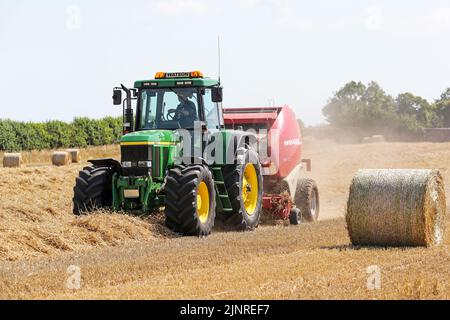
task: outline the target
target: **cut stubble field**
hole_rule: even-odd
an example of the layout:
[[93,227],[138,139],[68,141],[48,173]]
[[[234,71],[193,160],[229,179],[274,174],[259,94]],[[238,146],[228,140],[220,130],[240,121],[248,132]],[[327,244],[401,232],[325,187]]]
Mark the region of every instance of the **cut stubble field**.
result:
[[[356,248],[351,246],[343,217],[350,183],[357,170],[363,168],[439,168],[447,181],[447,196],[450,184],[449,178],[450,144],[412,143],[394,143],[342,145],[329,141],[306,139],[304,156],[313,160],[313,172],[304,174],[317,180],[321,197],[321,222],[314,224],[304,224],[296,227],[283,223],[261,226],[253,233],[229,233],[218,231],[206,239],[180,237],[163,227],[163,216],[142,218],[106,212],[76,218],[71,214],[72,190],[76,175],[85,164],[76,164],[59,168],[43,165],[51,156],[45,152],[31,153],[24,158],[30,165],[20,169],[0,169],[0,299],[60,299],[132,299],[136,298],[153,299],[450,299],[450,239],[448,227],[444,245],[433,248]],[[68,268],[71,264],[79,267],[81,272],[81,289],[67,290]],[[118,157],[118,147],[111,146],[83,151],[84,158],[102,156]],[[379,266],[381,273],[381,290],[368,290],[369,266]]]

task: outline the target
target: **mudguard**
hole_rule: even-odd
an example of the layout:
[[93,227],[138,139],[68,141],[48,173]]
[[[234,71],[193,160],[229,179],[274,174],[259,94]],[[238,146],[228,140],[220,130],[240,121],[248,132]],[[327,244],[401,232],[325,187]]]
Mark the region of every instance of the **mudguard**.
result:
[[114,169],[114,171],[119,173],[120,175],[122,172],[122,167],[119,161],[116,160],[111,158],[103,158],[105,159],[100,159],[88,160],[88,162],[92,164],[96,167],[110,167]]

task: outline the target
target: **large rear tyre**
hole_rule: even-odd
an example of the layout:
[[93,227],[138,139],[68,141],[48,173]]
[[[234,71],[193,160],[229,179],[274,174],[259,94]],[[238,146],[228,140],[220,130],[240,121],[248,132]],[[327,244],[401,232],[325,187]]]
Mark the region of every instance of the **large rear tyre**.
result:
[[97,168],[93,167],[87,167],[80,171],[76,180],[76,184],[74,188],[73,207],[73,212],[75,215],[79,215],[97,210],[103,208],[112,206],[112,181],[113,169],[106,167]]
[[302,220],[306,222],[317,222],[318,220],[320,207],[319,194],[317,185],[315,181],[311,179],[302,179],[298,181],[297,188],[294,201],[297,208],[300,209]]
[[257,153],[252,150],[241,150],[240,155],[238,155],[237,164],[228,166],[224,168],[225,185],[232,205],[233,212],[229,213],[222,213],[217,215],[225,228],[230,230],[241,231],[253,230],[258,227],[261,218],[263,193],[263,183],[262,170]]
[[179,166],[169,171],[165,188],[165,204],[166,226],[171,229],[186,236],[205,236],[210,235],[214,226],[216,204],[215,187],[211,172],[205,165],[193,165],[191,166]]

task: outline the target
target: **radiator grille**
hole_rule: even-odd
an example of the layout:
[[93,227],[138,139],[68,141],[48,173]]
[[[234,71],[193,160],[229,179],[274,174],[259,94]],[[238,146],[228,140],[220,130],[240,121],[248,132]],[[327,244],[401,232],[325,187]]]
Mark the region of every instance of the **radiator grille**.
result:
[[132,168],[123,168],[123,174],[126,176],[147,176],[152,173],[150,168],[142,168],[138,167],[138,161],[152,161],[152,146],[146,145],[139,145],[137,146],[121,146],[121,162],[132,162]]

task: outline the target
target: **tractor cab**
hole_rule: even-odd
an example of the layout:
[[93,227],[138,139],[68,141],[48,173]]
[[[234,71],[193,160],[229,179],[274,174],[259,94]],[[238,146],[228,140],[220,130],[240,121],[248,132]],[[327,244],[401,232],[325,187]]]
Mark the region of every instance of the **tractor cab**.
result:
[[[202,127],[212,131],[223,129],[224,125],[222,110],[222,89],[219,82],[205,77],[200,71],[173,73],[157,72],[154,80],[135,81],[135,88],[130,90],[123,86],[114,90],[114,104],[119,105],[124,104],[124,135],[136,131],[161,130],[194,129],[196,122],[200,123]],[[131,100],[136,100],[136,117],[131,106]],[[122,102],[122,90],[127,94],[126,99]]]

